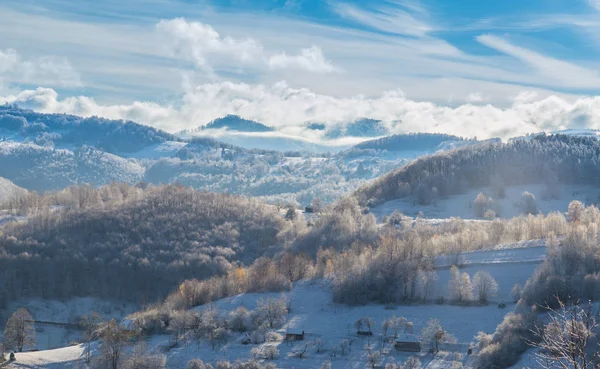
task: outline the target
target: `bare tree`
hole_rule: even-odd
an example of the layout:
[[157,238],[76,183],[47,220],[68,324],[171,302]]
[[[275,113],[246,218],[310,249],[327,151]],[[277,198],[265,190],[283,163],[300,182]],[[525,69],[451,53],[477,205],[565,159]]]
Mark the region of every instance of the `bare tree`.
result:
[[103,342],[101,347],[102,359],[109,369],[119,369],[122,361],[125,348],[127,344],[127,335],[124,329],[118,325],[117,321],[113,319],[100,329],[100,336]]
[[321,338],[317,338],[314,342],[314,344],[317,353],[321,353],[327,350],[327,346],[326,342],[322,339]]
[[498,284],[494,278],[486,271],[478,271],[474,276],[472,284],[477,298],[481,304],[486,304],[489,298],[497,295],[498,289]]
[[592,340],[599,325],[590,303],[587,308],[582,308],[574,304],[569,306],[559,300],[559,309],[550,309],[550,322],[544,327],[534,329],[534,333],[540,341],[532,343],[533,346],[540,348],[536,354],[541,367],[545,368],[578,369],[596,368],[595,362],[600,358],[600,352],[596,346],[592,347]]
[[8,319],[4,332],[4,342],[5,346],[15,349],[21,352],[26,345],[35,345],[35,333],[33,319],[27,308],[21,307]]
[[98,329],[103,320],[101,315],[96,312],[92,312],[88,314],[83,316],[79,320],[79,326],[83,329],[85,339],[87,343],[86,358],[86,362],[89,363],[91,358],[91,343],[98,335]]
[[125,362],[122,369],[164,369],[166,364],[166,357],[161,354],[153,354],[149,353],[145,342],[141,342],[134,347],[129,358]]
[[373,369],[377,368],[380,364],[382,356],[381,351],[373,349],[369,344],[366,348],[368,353],[367,360],[367,362],[370,368]]
[[355,323],[355,327],[359,332],[363,329],[367,329],[368,332],[372,333],[372,329],[376,322],[372,319],[374,318],[367,317],[360,317]]
[[287,300],[283,297],[278,299],[270,298],[263,300],[264,299],[258,300],[257,313],[264,322],[266,322],[269,328],[274,328],[284,323],[287,312]]
[[418,357],[412,356],[408,358],[404,365],[404,369],[420,369],[422,368],[421,363]]

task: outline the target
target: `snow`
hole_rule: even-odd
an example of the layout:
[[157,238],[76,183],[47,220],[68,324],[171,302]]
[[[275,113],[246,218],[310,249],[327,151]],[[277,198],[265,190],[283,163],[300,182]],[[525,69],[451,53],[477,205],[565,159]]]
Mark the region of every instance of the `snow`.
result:
[[151,145],[137,152],[133,153],[120,153],[119,156],[130,158],[141,159],[158,159],[168,157],[172,157],[182,148],[188,145],[188,142],[174,141],[167,141],[157,144]]
[[[392,315],[405,317],[414,323],[414,331],[417,336],[430,318],[439,319],[444,327],[455,336],[465,349],[479,331],[492,333],[510,309],[499,309],[494,305],[480,306],[428,305],[403,305],[393,307],[373,304],[365,306],[351,307],[333,303],[329,285],[326,281],[298,282],[290,292],[284,294],[291,302],[291,311],[287,318],[287,322],[278,332],[284,334],[288,326],[299,327],[304,330],[308,341],[321,338],[331,347],[346,339],[352,340],[352,352],[346,357],[331,358],[329,354],[317,354],[314,348],[309,348],[308,358],[302,359],[288,356],[293,347],[281,342],[268,344],[277,345],[280,352],[279,360],[274,361],[280,368],[317,368],[326,360],[332,360],[332,368],[365,368],[368,353],[363,347],[368,344],[384,350],[385,360],[404,361],[413,354],[397,352],[393,347],[393,342],[383,342],[381,338],[381,323]],[[225,358],[230,360],[251,358],[249,352],[254,345],[241,345],[238,339],[214,351],[207,345],[192,344],[171,350],[168,354],[168,364],[175,368],[183,368],[186,361],[196,356],[212,363]],[[224,314],[241,306],[251,310],[255,308],[259,300],[271,297],[276,298],[282,295],[277,293],[250,293],[227,298],[215,302],[214,306]],[[364,316],[373,318],[376,323],[373,330],[375,336],[367,337],[359,337],[354,326],[355,321]],[[154,337],[153,343],[156,347],[168,345],[168,337]],[[439,359],[430,363],[427,368],[443,368],[442,364],[443,360]],[[425,353],[426,349],[420,355],[423,365],[432,360]],[[200,306],[195,310],[202,310],[206,306]]]
[[[465,266],[488,264],[525,263],[540,263],[546,258],[547,252],[544,240],[533,240],[511,244],[515,247],[507,247],[510,245],[502,245],[501,248],[495,248],[491,250],[481,250],[461,253],[459,257],[459,264]],[[442,255],[435,258],[434,264],[436,268],[449,267],[455,263],[455,256],[450,256]]]
[[[544,200],[545,185],[534,184],[533,185],[507,186],[505,199],[499,199],[492,196],[499,207],[498,216],[507,219],[521,215],[520,199],[523,192],[527,191],[535,195],[538,211],[545,214],[555,211],[566,212],[569,204],[572,200],[578,200],[587,204],[598,203],[600,191],[597,187],[585,185],[557,185],[560,195],[558,200]],[[446,219],[444,218],[459,217],[465,219],[476,219],[475,212],[472,205],[475,198],[481,192],[491,195],[493,191],[488,187],[476,189],[471,189],[464,193],[437,200],[435,204],[427,205],[418,205],[414,198],[410,197],[388,201],[369,210],[379,219],[392,213],[398,211],[406,215],[414,217],[421,211],[426,218]]]
[[25,368],[29,369],[36,368],[52,369],[75,368],[79,368],[84,360],[87,348],[85,344],[76,345],[52,350],[16,353],[15,358],[17,359],[8,365],[9,368]]
[[[501,245],[491,250],[484,250],[462,253],[458,257],[461,273],[465,272],[469,274],[471,278],[479,271],[487,272],[498,282],[498,293],[489,301],[502,302],[513,301],[512,290],[516,283],[523,286],[533,274],[536,268],[545,260],[547,253],[544,240],[530,240],[507,245]],[[447,298],[448,284],[450,280],[450,267],[458,261],[457,256],[439,256],[434,260],[437,276],[434,287],[434,296]]]

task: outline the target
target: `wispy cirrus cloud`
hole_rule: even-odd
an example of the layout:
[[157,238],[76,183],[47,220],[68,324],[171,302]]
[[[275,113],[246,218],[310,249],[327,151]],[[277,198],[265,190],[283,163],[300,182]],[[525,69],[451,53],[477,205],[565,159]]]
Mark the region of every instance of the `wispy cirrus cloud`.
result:
[[424,12],[424,8],[420,7],[417,2],[397,2],[396,6],[382,6],[369,10],[346,3],[338,2],[331,2],[330,4],[333,10],[339,15],[344,18],[349,19],[365,26],[381,31],[403,35],[421,37],[426,35],[434,29],[431,25],[418,19],[412,14],[402,9],[397,5],[406,6],[410,9]]
[[596,88],[600,83],[600,75],[597,70],[594,70],[561,60],[547,56],[529,49],[515,45],[503,38],[491,35],[481,35],[476,38],[480,43],[519,60],[531,67],[534,72],[545,79],[559,85],[577,88]]

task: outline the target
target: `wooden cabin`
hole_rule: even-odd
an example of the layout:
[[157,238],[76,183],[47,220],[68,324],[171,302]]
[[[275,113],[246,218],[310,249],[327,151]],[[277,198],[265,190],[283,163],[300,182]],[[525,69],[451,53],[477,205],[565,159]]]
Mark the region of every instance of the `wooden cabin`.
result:
[[398,336],[395,340],[394,348],[399,351],[406,352],[421,352],[421,344],[418,338],[413,334],[403,334]]
[[296,328],[288,328],[286,331],[285,341],[300,341],[304,340],[305,334],[304,330]]

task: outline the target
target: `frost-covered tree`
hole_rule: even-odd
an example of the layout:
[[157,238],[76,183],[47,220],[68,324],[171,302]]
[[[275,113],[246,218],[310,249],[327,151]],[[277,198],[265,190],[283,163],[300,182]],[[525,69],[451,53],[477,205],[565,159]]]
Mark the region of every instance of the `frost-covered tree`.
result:
[[268,328],[276,328],[282,325],[285,321],[287,313],[287,299],[284,297],[282,297],[277,299],[273,298],[262,299],[258,301],[256,312],[255,312],[259,319],[267,324]]
[[449,292],[451,300],[459,303],[463,303],[468,302],[472,300],[473,291],[469,275],[465,272],[461,273],[460,272],[457,266],[453,266],[450,271]]
[[478,271],[474,276],[472,283],[473,288],[475,295],[479,302],[483,304],[487,303],[488,299],[497,295],[498,289],[498,284],[494,278],[486,271]]
[[422,368],[420,359],[419,358],[415,356],[410,356],[406,361],[404,365],[404,369],[420,369]]
[[439,350],[439,345],[443,343],[451,343],[455,342],[455,338],[451,334],[445,330],[438,319],[430,319],[427,324],[421,332],[420,340],[427,344],[430,344],[434,353],[437,353]]
[[6,323],[4,331],[4,345],[9,348],[14,349],[21,352],[26,345],[35,345],[35,334],[33,318],[27,309],[23,307],[21,307],[13,313]]
[[534,195],[529,192],[526,191],[522,193],[521,198],[521,211],[527,214],[536,214],[537,212],[537,208],[536,199]]
[[186,366],[186,369],[211,369],[213,368],[212,365],[208,364],[206,364],[200,359],[191,359],[193,360],[189,360]]
[[567,214],[568,214],[568,220],[573,223],[581,221],[582,218],[585,210],[585,207],[583,203],[579,201],[575,200],[569,203]]

